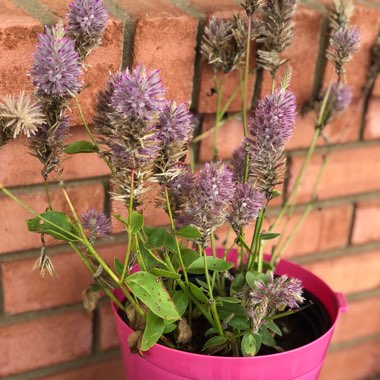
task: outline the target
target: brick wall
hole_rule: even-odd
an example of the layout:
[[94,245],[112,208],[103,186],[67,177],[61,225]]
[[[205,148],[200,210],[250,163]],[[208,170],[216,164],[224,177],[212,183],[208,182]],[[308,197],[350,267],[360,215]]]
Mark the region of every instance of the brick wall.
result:
[[[369,65],[370,49],[375,40],[380,22],[380,2],[376,0],[356,0],[357,9],[353,21],[362,32],[362,48],[348,68],[348,79],[354,86],[354,101],[348,113],[329,127],[330,138],[335,141],[341,138],[321,182],[318,206],[304,225],[288,252],[288,256],[304,265],[323,278],[335,289],[346,292],[350,305],[349,312],[341,318],[321,378],[325,380],[349,380],[369,378],[380,371],[380,170],[380,78],[376,83],[365,119],[361,120],[360,115],[364,100],[362,91]],[[104,300],[93,314],[87,313],[81,305],[81,293],[91,279],[85,268],[66,246],[55,244],[48,248],[58,273],[58,278],[41,278],[31,269],[39,253],[39,236],[28,233],[24,221],[29,216],[15,204],[0,195],[0,379],[21,379],[68,380],[74,379],[121,380],[122,373],[118,344],[108,303]],[[140,62],[160,70],[169,95],[180,101],[191,101],[192,108],[201,115],[203,132],[211,126],[216,102],[207,93],[212,84],[212,74],[206,64],[199,62],[199,41],[207,17],[229,15],[239,9],[238,1],[224,0],[105,0],[111,14],[102,46],[90,56],[85,80],[92,84],[81,93],[80,100],[90,122],[96,92],[103,87],[109,72]],[[0,0],[0,95],[31,89],[27,76],[36,42],[36,32],[42,31],[42,23],[51,23],[65,15],[70,0]],[[295,43],[284,52],[292,66],[296,81],[292,85],[300,106],[315,95],[321,85],[330,80],[332,69],[324,64],[322,49],[326,41],[326,14],[323,7],[327,0],[300,0],[297,12]],[[106,191],[109,186],[108,170],[95,156],[79,155],[65,159],[64,172],[73,200],[79,209],[102,206],[109,214],[113,206]],[[45,206],[39,163],[28,154],[25,142],[21,140],[9,144],[0,151],[0,180],[41,213]],[[301,163],[312,133],[312,114],[298,118],[294,139],[288,145],[289,169],[288,188]],[[234,119],[220,129],[219,152],[223,158],[229,158],[233,149],[240,140],[242,128],[238,119]],[[297,212],[302,212],[309,197],[312,183],[321,161],[323,150],[319,146],[298,198]],[[123,254],[122,233],[100,242],[100,250],[106,259]],[[73,110],[72,140],[84,139],[85,135],[77,114]],[[211,140],[204,139],[198,149],[198,161],[210,159]],[[150,208],[146,208],[148,223],[157,225],[166,222]],[[58,208],[64,203],[59,189],[52,183],[53,204]],[[231,73],[226,80],[226,88],[232,91],[237,83],[237,76]],[[231,114],[241,109],[238,99],[229,106]],[[269,79],[264,77],[264,88],[268,89]]]

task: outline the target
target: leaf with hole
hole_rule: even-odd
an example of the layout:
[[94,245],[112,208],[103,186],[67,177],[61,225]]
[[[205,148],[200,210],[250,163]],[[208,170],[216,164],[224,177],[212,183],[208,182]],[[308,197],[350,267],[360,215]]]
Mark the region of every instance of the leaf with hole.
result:
[[[41,233],[49,235],[59,240],[71,242],[76,242],[80,239],[77,233],[74,225],[69,216],[64,213],[56,211],[48,211],[41,214],[40,213],[40,217],[36,217],[32,219],[27,220],[28,230],[32,232]],[[40,218],[41,216],[44,220]]]
[[168,320],[178,320],[180,317],[174,303],[163,284],[160,278],[150,273],[142,271],[127,276],[126,282],[132,293],[138,298],[154,313],[159,317]]
[[146,324],[143,335],[141,349],[142,351],[146,351],[150,349],[154,344],[158,342],[163,333],[165,328],[165,324],[163,319],[159,317],[151,311],[149,311],[146,320]]
[[244,335],[241,342],[241,348],[243,355],[243,356],[248,357],[255,356],[256,354],[259,350],[261,345],[261,341],[259,336],[250,332],[249,332],[245,334]]

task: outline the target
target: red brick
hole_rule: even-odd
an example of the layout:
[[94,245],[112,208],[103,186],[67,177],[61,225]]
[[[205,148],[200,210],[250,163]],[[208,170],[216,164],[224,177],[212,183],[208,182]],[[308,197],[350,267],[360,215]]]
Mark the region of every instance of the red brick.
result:
[[[82,292],[93,282],[90,273],[87,268],[78,256],[72,252],[50,255],[58,276],[53,278],[48,275],[42,278],[37,271],[32,270],[36,258],[1,263],[3,290],[3,300],[4,312],[7,314],[15,314],[23,312],[32,311],[81,302],[82,298]],[[126,245],[116,245],[108,247],[98,248],[99,253],[113,269],[113,265],[114,257],[118,257],[121,261],[124,256]]]
[[52,375],[45,377],[39,379],[41,380],[104,380],[120,380],[124,378],[124,372],[121,359],[115,359],[115,360],[103,362],[103,361],[96,364],[90,365],[77,369]]
[[100,317],[100,350],[108,350],[119,346],[119,340],[117,335],[114,317],[109,301],[105,304],[102,304],[99,309]]
[[0,346],[0,376],[4,376],[55,364],[75,359],[90,354],[92,341],[92,322],[90,314],[79,312],[69,312],[58,315],[43,317],[33,320],[0,327],[0,341],[2,342]]
[[[360,48],[351,61],[345,66],[346,70],[347,82],[352,87],[354,98],[358,98],[362,95],[362,90],[367,81],[367,75],[370,65],[371,49],[375,42],[378,31],[377,27],[380,14],[380,8],[369,6],[363,3],[355,2],[355,11],[351,19],[350,24],[359,28],[361,36],[361,43]],[[326,69],[325,78],[326,87],[330,80],[336,80],[335,70],[329,61]],[[375,27],[368,27],[371,25]]]
[[136,21],[134,37],[133,60],[133,65],[144,64],[150,69],[159,69],[163,82],[167,89],[167,95],[169,99],[174,99],[181,102],[190,102],[191,98],[195,55],[196,40],[198,20],[177,8],[169,0],[157,0],[153,2],[149,0],[141,0],[137,2],[133,0],[119,0],[118,4],[126,10]]
[[32,55],[37,41],[37,33],[42,31],[42,26],[40,22],[27,14],[8,0],[3,0],[1,5],[0,14],[0,96],[11,94],[16,94],[21,90],[31,91],[31,86],[27,74],[30,69],[33,59]]
[[[241,144],[243,137],[243,125],[240,115],[230,119],[220,126],[218,133],[218,139],[217,143],[218,153],[218,158],[223,159],[231,158],[233,153]],[[213,132],[201,140],[200,146],[199,159],[202,161],[211,161],[213,157],[213,138],[214,132]],[[202,127],[202,133],[206,132],[215,125],[215,115],[205,115]]]
[[[27,146],[27,139],[18,139],[9,143],[0,149],[0,180],[4,185],[9,187],[43,183],[43,179],[40,174],[42,166],[39,160],[31,155]],[[108,175],[110,171],[107,165],[95,154],[82,154],[70,155],[62,154],[62,161],[63,175],[65,180],[71,180],[81,178],[88,178]],[[81,140],[89,140],[87,133],[81,128],[72,128],[71,131],[72,136],[67,140],[67,143]],[[49,182],[58,180],[56,175],[53,171],[49,176]]]
[[377,201],[365,202],[360,202],[357,207],[355,215],[355,219],[353,231],[353,235],[352,240],[353,244],[361,244],[374,241],[380,240],[380,201],[376,200]]
[[[376,175],[380,170],[380,146],[363,146],[355,148],[336,151],[331,153],[329,162],[326,167],[319,186],[318,197],[322,199],[345,196],[378,190],[380,189],[380,177]],[[303,183],[299,190],[297,202],[306,202],[310,199],[310,195],[315,182],[315,178],[319,172],[322,161],[322,156],[318,154],[313,157],[305,175]],[[289,189],[293,187],[294,182],[304,158],[299,155],[292,160],[289,183]]]
[[380,333],[380,296],[379,296],[357,300],[353,302],[349,302],[349,311],[341,315],[332,339],[334,343],[352,340],[355,339]]
[[[350,254],[306,264],[304,266],[320,277],[325,281],[336,291],[341,291],[345,293],[353,293],[375,288],[380,286],[380,279],[378,273],[378,268],[380,264],[380,259],[378,251],[369,251],[364,253],[354,254]],[[365,273],[365,276],[361,276],[358,279],[358,271],[360,267],[360,273]]]
[[[286,258],[290,258],[327,250],[344,247],[347,243],[351,220],[352,206],[348,205],[343,207],[334,207],[312,211],[308,218],[299,230],[283,256]],[[296,213],[290,220],[286,232],[286,237],[290,233],[301,216],[301,213]],[[219,245],[221,245],[226,236],[227,227],[222,227],[217,232]],[[268,242],[265,247],[265,252],[271,252],[272,246],[279,243],[279,237]],[[253,235],[254,223],[245,230],[247,241],[250,242]],[[231,246],[235,238],[235,233],[231,230],[228,241]],[[284,222],[281,222],[274,232],[283,233]],[[269,224],[268,218],[264,223],[264,230],[268,230]],[[275,220],[270,217],[271,224]]]
[[368,111],[366,115],[365,127],[364,134],[365,139],[380,139],[380,128],[379,124],[380,116],[380,97],[374,97],[370,99]]
[[[0,246],[0,254],[3,253],[40,247],[41,243],[39,234],[32,233],[27,231],[27,226],[25,221],[33,217],[30,213],[26,211],[9,198],[2,195],[0,211],[2,215],[0,222],[0,236],[2,236]],[[92,184],[94,185],[74,186],[68,188],[71,199],[78,212],[80,213],[90,208],[102,209],[104,200],[104,190],[102,184]],[[45,194],[42,190],[29,190],[29,193],[20,194],[19,198],[38,212],[43,212],[47,206]],[[54,209],[69,212],[68,207],[61,191],[57,189],[51,192],[51,196]]]
[[[85,62],[87,66],[83,78],[86,87],[79,96],[80,103],[85,115],[87,122],[91,122],[93,114],[93,108],[96,101],[96,95],[98,91],[103,89],[109,77],[109,73],[119,70],[121,65],[122,51],[123,27],[122,22],[116,20],[111,17],[106,27],[101,46],[92,52]],[[40,2],[49,8],[56,18],[57,21],[60,16],[64,21],[69,8],[69,4],[73,1],[69,0],[54,1],[56,0],[41,0]],[[72,103],[73,112],[71,116],[71,121],[72,125],[77,125],[82,124],[79,114],[74,103]]]
[[[331,143],[344,143],[358,140],[359,135],[361,108],[362,105],[361,101],[356,101],[341,115],[340,115],[328,125],[324,128],[324,134],[327,136]],[[293,149],[306,148],[310,145],[314,131],[315,120],[317,116],[314,112],[310,112],[304,116],[298,116],[296,122],[296,126],[292,137],[286,146],[286,149]],[[320,137],[318,141],[318,147],[326,144],[324,138]]]
[[321,373],[320,380],[363,380],[369,376],[374,375],[380,371],[380,341],[378,340],[364,343],[329,353]]
[[[292,80],[290,88],[296,96],[299,108],[310,99],[314,79],[314,75],[316,66],[321,32],[321,27],[323,19],[323,14],[314,8],[310,8],[304,5],[299,4],[294,18],[295,26],[293,43],[283,52],[282,57],[289,62],[282,67],[277,76],[278,83],[289,65],[292,69]],[[271,92],[272,82],[271,76],[265,71],[262,96]]]

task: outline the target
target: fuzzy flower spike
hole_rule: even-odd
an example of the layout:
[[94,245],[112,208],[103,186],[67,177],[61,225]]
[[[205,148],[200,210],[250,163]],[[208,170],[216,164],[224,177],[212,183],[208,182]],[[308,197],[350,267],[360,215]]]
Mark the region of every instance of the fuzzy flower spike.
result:
[[104,32],[106,24],[108,20],[108,12],[104,5],[102,0],[74,0],[70,5],[70,9],[67,15],[68,23],[68,34],[74,41],[81,60],[85,58],[93,49],[100,45],[103,32]]
[[65,37],[65,33],[62,25],[58,24],[57,26],[50,27],[46,27],[45,34],[39,34],[39,43],[37,46],[37,51],[34,56],[35,60],[30,73],[32,82],[36,89],[37,95],[41,97],[66,98],[71,97],[79,91],[82,85],[80,78],[81,74],[81,69],[78,54],[75,50],[75,45],[73,41]]

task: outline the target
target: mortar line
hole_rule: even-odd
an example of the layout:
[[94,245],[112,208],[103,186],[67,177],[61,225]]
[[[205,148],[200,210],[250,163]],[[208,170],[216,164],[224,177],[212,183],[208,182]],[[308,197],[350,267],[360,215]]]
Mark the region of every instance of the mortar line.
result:
[[41,4],[37,1],[33,0],[11,0],[16,6],[20,8],[31,16],[38,20],[40,22],[45,25],[50,25],[55,23],[54,17],[52,13],[48,8]]

